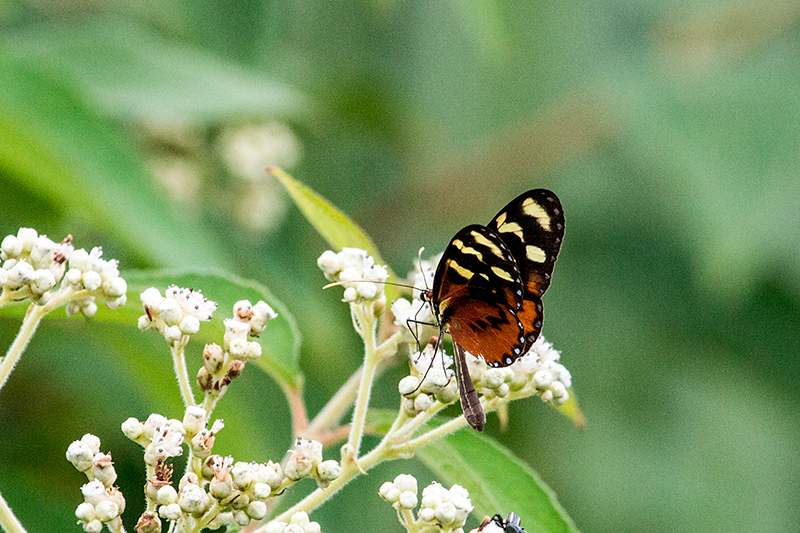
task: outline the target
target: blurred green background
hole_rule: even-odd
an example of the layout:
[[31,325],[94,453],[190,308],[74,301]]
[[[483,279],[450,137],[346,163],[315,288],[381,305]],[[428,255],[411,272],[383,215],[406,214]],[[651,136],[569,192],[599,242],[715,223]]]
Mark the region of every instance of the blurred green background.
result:
[[[800,531],[800,102],[800,3],[789,1],[696,0],[692,2],[636,1],[367,0],[344,2],[50,0],[0,1],[0,237],[28,225],[56,240],[71,232],[78,247],[100,246],[124,268],[214,265],[266,284],[300,321],[309,410],[314,414],[360,364],[360,346],[338,291],[325,291],[315,261],[326,246],[263,167],[280,164],[353,217],[371,236],[396,272],[411,270],[419,247],[440,251],[459,227],[488,220],[512,197],[534,186],[552,188],[565,206],[568,234],[547,296],[545,336],[562,352],[588,423],[582,431],[536,400],[514,403],[505,433],[492,415],[486,430],[539,471],[582,531],[650,531]],[[0,397],[0,490],[30,531],[78,531],[73,514],[84,479],[63,458],[69,442],[93,431],[113,454],[129,507],[124,517],[130,531],[143,507],[141,450],[122,436],[118,426],[129,416],[180,416],[181,404],[164,341],[155,336],[58,313],[42,326]],[[277,386],[253,366],[215,412],[227,421],[214,450],[244,460],[280,460],[291,440],[286,403]],[[325,532],[401,530],[391,507],[376,496],[380,484],[403,472],[415,473],[423,486],[433,477],[418,462],[390,462],[362,477],[313,515]],[[395,409],[398,369],[382,377],[373,404]],[[19,325],[19,318],[0,318],[0,345],[5,352]],[[198,368],[200,346],[194,346],[189,367]]]

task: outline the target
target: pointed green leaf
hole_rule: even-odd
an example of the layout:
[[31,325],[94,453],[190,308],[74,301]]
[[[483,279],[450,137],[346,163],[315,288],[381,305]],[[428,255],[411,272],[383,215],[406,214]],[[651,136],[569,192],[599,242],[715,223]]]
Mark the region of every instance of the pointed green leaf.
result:
[[469,491],[471,500],[478,514],[491,516],[496,513],[516,512],[521,518],[521,525],[529,533],[574,533],[579,531],[557,500],[555,495],[534,470],[493,439],[473,431],[465,429],[433,442],[417,451],[416,455],[432,470],[443,483],[461,485]]

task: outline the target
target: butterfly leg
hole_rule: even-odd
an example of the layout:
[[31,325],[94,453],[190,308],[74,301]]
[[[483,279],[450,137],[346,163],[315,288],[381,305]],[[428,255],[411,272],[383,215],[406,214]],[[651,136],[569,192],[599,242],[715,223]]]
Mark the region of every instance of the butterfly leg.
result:
[[453,341],[458,383],[459,387],[460,399],[465,418],[471,427],[478,431],[482,431],[486,421],[486,417],[481,405],[479,398],[469,375],[466,360],[465,350],[459,344]]

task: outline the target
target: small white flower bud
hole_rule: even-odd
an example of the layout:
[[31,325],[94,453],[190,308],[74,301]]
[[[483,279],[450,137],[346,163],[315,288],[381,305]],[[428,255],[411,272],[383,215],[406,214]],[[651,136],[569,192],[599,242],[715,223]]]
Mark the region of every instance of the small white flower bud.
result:
[[419,379],[414,376],[406,376],[400,381],[399,386],[399,391],[401,395],[407,395],[413,392],[418,389],[419,383]]
[[81,272],[90,270],[91,269],[89,253],[84,249],[79,249],[73,251],[69,259],[69,263],[70,269],[76,269]]
[[420,412],[424,411],[430,407],[432,403],[431,397],[426,394],[420,393],[414,400],[414,410]]
[[0,288],[5,285],[8,279],[8,275],[6,270],[1,267],[0,268]]
[[388,481],[383,483],[379,489],[379,496],[385,500],[392,502],[387,497],[390,491],[396,488],[394,483]]
[[432,508],[423,507],[418,511],[418,516],[420,520],[428,522],[432,522],[435,518],[435,510]]
[[265,533],[283,533],[287,527],[287,523],[273,520],[267,523],[264,529]]
[[258,482],[267,484],[273,490],[278,489],[281,485],[284,478],[279,464],[270,461],[256,472],[256,481]]
[[103,483],[97,480],[93,480],[80,487],[85,501],[95,506],[105,500],[106,492],[106,488]]
[[17,233],[17,237],[22,247],[23,251],[27,252],[31,251],[35,242],[38,237],[38,233],[35,229],[31,228],[20,228]]
[[541,395],[541,400],[544,402],[548,402],[552,400],[553,398],[553,394],[552,390],[549,389],[544,391]]
[[326,277],[330,278],[329,276],[336,274],[342,267],[342,261],[340,255],[330,250],[326,250],[317,260],[318,267],[325,273]]
[[534,373],[532,378],[532,382],[534,386],[538,389],[544,389],[550,386],[552,382],[552,375],[549,371],[545,370],[541,370]]
[[181,516],[181,507],[176,503],[165,505],[161,505],[159,508],[159,515],[166,520],[173,521],[178,520]]
[[174,325],[168,327],[165,332],[165,335],[168,340],[175,342],[179,341],[183,335],[183,333],[178,325]]
[[361,298],[368,299],[373,299],[377,295],[378,291],[377,284],[369,282],[359,283],[357,290],[358,294]]
[[551,390],[553,391],[553,396],[557,399],[561,398],[567,394],[566,389],[562,383],[558,381],[554,381],[551,386]]
[[[235,523],[242,527],[247,526],[250,522],[250,518],[247,514],[245,510],[241,509],[234,512],[233,514]],[[232,503],[236,504],[239,500],[239,497]]]
[[183,334],[190,335],[197,333],[199,331],[200,323],[199,319],[197,317],[189,315],[184,317],[180,322],[179,327]]
[[247,348],[248,342],[244,339],[240,338],[236,338],[231,340],[229,344],[229,352],[231,356],[235,359],[242,360],[246,358]]
[[95,510],[96,518],[102,522],[105,523],[109,522],[119,516],[119,508],[117,504],[109,500],[105,500],[95,505]]
[[66,282],[71,285],[76,285],[80,283],[82,275],[82,271],[76,268],[70,268],[67,272],[65,278]]
[[508,383],[502,383],[495,391],[495,393],[498,397],[503,398],[507,396],[510,392],[510,388]]
[[357,290],[353,287],[348,287],[344,292],[343,297],[343,301],[350,303],[354,303],[358,296]]
[[81,437],[81,442],[87,445],[93,454],[96,454],[100,452],[101,441],[98,436],[88,433]]
[[122,433],[127,437],[133,441],[138,441],[139,437],[141,437],[144,432],[144,425],[133,417],[131,417],[122,423]]
[[206,421],[207,413],[205,409],[197,406],[190,406],[186,409],[182,423],[187,435],[195,435],[206,427]]
[[254,499],[263,501],[270,497],[272,492],[272,488],[268,485],[266,483],[256,482],[251,489],[252,495]]
[[108,299],[115,299],[127,294],[127,282],[122,278],[117,276],[108,280],[103,283],[103,291]]
[[444,502],[435,508],[435,517],[441,524],[446,525],[452,524],[455,521],[457,512],[455,506],[450,502]]
[[146,331],[151,327],[153,323],[151,319],[146,315],[142,315],[138,318],[137,327],[142,331]]
[[309,522],[307,525],[303,526],[303,533],[320,533],[321,529],[320,525],[316,522]]
[[8,269],[7,276],[7,284],[12,290],[16,290],[29,283],[35,278],[35,268],[26,261],[18,261],[12,268]]
[[0,244],[0,250],[4,253],[6,257],[15,257],[22,253],[23,246],[19,239],[13,235],[7,235]]
[[186,512],[191,514],[195,514],[203,512],[211,501],[206,491],[197,484],[193,483],[188,483],[180,490],[178,501],[179,506]]
[[34,279],[32,281],[32,290],[37,293],[40,294],[47,292],[55,286],[56,282],[55,276],[48,270],[36,270]]
[[261,346],[258,342],[247,342],[247,347],[245,353],[245,357],[248,359],[255,359],[261,356],[263,350]]
[[255,520],[260,520],[265,517],[267,512],[267,508],[265,503],[261,501],[251,501],[248,506],[246,512],[249,517]]
[[83,528],[86,533],[99,533],[103,530],[103,525],[101,521],[97,519],[91,521],[82,525]]
[[330,482],[337,478],[341,475],[341,466],[337,461],[333,460],[321,461],[317,467],[317,477],[322,482]]
[[83,284],[86,289],[90,291],[93,291],[99,288],[102,283],[101,277],[99,273],[94,271],[88,271],[83,274],[82,279]]
[[209,487],[209,493],[215,498],[219,500],[223,500],[229,497],[233,491],[233,481],[230,475],[226,475],[222,480],[215,476],[212,478]]
[[178,493],[172,485],[164,485],[158,489],[155,500],[158,504],[163,505],[167,505],[175,503],[178,501]]
[[158,313],[161,318],[168,326],[177,325],[183,317],[183,313],[177,301],[172,298],[164,298],[158,306]]
[[93,505],[86,502],[83,502],[76,507],[75,515],[78,520],[85,522],[89,522],[95,519],[95,509]]
[[401,508],[409,510],[414,509],[417,505],[418,502],[416,494],[410,491],[403,491],[400,495],[398,499],[398,503]]
[[496,368],[490,368],[485,371],[482,376],[481,381],[483,382],[484,386],[490,389],[497,389],[500,385],[504,383],[505,375],[504,369]]
[[71,462],[77,470],[82,472],[92,468],[92,459],[94,454],[88,445],[82,441],[75,441],[70,444],[66,453],[67,460]]
[[93,317],[96,313],[98,308],[96,303],[93,301],[87,301],[81,308],[81,312],[88,318]]
[[418,486],[417,479],[413,475],[403,474],[399,474],[394,480],[394,485],[402,491],[410,491],[416,494],[418,490]]
[[309,524],[310,521],[306,512],[301,511],[296,513],[291,517],[290,522],[291,525],[298,525],[302,527]]
[[100,481],[107,487],[111,487],[117,479],[117,475],[114,468],[111,456],[110,454],[98,453],[92,459],[93,466],[92,471],[93,476],[96,480]]
[[153,287],[147,289],[140,294],[140,299],[143,305],[155,311],[157,311],[161,303],[164,299],[159,290]]

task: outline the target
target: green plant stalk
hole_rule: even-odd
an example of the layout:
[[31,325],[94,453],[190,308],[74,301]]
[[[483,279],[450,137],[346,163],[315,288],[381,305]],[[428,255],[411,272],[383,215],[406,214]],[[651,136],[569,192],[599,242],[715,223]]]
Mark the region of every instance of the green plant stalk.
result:
[[[376,337],[375,333],[376,321],[371,307],[355,304],[351,307],[354,323],[357,321],[363,328],[361,333],[365,346],[365,354],[363,370],[357,394],[349,437],[345,448],[351,450],[354,459],[358,458],[372,385],[375,375],[375,370],[379,361],[376,351]],[[342,457],[343,462],[346,462],[346,458]]]
[[5,532],[10,533],[26,533],[26,531],[0,493],[0,525]]
[[42,306],[31,303],[27,310],[18,334],[0,364],[0,391],[3,388],[10,374],[19,360],[42,320],[49,312],[71,300],[90,294],[89,290],[75,292],[71,287],[56,292],[48,303]]
[[174,369],[184,403],[185,407],[196,405],[191,389],[191,384],[188,377],[188,372],[185,357],[185,347],[188,340],[188,336],[183,336],[179,341],[171,345],[171,353],[173,360]]

